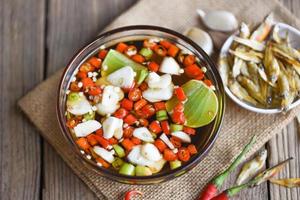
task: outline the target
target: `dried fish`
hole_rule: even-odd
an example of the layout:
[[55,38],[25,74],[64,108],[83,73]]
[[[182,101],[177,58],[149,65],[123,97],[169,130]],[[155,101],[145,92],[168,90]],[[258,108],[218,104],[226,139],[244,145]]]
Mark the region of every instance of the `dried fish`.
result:
[[260,90],[259,85],[256,85],[253,81],[246,77],[242,76],[238,76],[237,79],[242,86],[246,89],[250,96],[251,96],[255,99],[262,104],[266,103],[265,102],[265,101],[262,96],[260,92]]
[[233,78],[236,78],[239,74],[240,76],[241,70],[241,68],[244,67],[242,66],[247,64],[244,62],[245,61],[237,57],[235,57],[234,60],[234,64],[232,68],[232,74]]
[[256,186],[259,185],[267,180],[268,180],[275,176],[278,172],[282,170],[282,169],[289,161],[293,159],[292,157],[289,158],[272,167],[260,173],[252,179],[252,183],[253,182],[255,183],[252,185]]
[[230,12],[222,10],[219,10],[209,11],[206,13],[202,10],[201,9],[197,9],[197,12],[198,14],[201,18],[204,24],[209,28],[213,30],[228,32],[230,32],[236,30],[238,27],[238,22],[235,16]]
[[191,27],[191,28],[185,31],[184,34],[196,43],[209,55],[211,55],[213,51],[213,43],[212,39],[208,33],[200,29],[195,27]]
[[265,40],[270,32],[273,25],[274,25],[275,21],[274,22],[274,17],[273,13],[272,13],[267,16],[262,24],[251,34],[250,39],[253,40],[260,41],[260,42]]
[[[222,79],[225,79],[224,83],[227,84],[232,93],[239,98],[258,107],[271,108],[277,108],[285,111],[289,109],[291,104],[300,97],[300,50],[294,48],[291,44],[288,32],[284,33],[279,25],[274,25],[275,21],[272,13],[265,18],[265,19],[252,33],[246,23],[241,23],[239,33],[233,37],[233,40],[226,56],[226,66],[224,61],[220,62],[221,67]],[[267,36],[271,34],[271,38]]]
[[253,40],[243,38],[239,37],[234,37],[234,41],[238,43],[242,44],[253,49],[257,51],[263,51],[265,49],[265,45],[263,43]]
[[262,58],[263,58],[263,55],[261,54],[256,53],[252,51],[247,51],[249,52],[243,51],[239,51],[241,50],[236,51],[232,50],[229,50],[229,54],[230,53],[246,61],[248,61],[256,63],[260,63]]
[[229,69],[230,71],[229,66],[227,56],[222,56],[219,60],[219,71],[224,84],[227,85],[228,83],[228,81]]
[[237,179],[236,184],[239,185],[243,183],[248,179],[253,176],[257,173],[264,167],[267,156],[267,150],[262,150],[255,158],[244,164],[240,173]]
[[244,88],[236,81],[232,82],[234,83],[229,84],[229,88],[233,94],[239,98],[239,99],[244,100],[254,105],[256,105],[259,103],[249,95],[245,88]]
[[296,187],[300,187],[300,178],[289,178],[287,179],[270,179],[270,181],[271,183],[279,185],[290,188]]

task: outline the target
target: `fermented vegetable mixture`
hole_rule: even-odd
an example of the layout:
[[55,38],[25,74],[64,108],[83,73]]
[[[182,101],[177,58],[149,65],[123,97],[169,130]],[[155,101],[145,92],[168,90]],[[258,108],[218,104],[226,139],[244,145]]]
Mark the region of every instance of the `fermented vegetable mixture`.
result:
[[207,125],[213,121],[218,109],[218,103],[213,84],[205,75],[206,68],[200,66],[200,60],[193,55],[186,53],[180,47],[169,41],[158,38],[149,38],[144,40],[122,42],[107,48],[102,46],[97,54],[85,60],[74,74],[67,92],[66,111],[66,125],[83,154],[88,158],[96,162],[99,166],[112,169],[123,175],[138,176],[148,176],[161,171],[164,166],[168,166],[172,169],[178,168],[184,163],[189,161],[198,151],[193,142],[194,135],[202,133],[196,133],[196,128]]

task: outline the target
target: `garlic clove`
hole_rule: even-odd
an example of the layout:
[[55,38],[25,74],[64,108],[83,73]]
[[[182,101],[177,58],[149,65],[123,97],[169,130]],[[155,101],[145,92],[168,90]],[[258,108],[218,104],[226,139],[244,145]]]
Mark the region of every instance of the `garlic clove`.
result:
[[160,135],[160,138],[171,150],[175,148],[174,146],[167,136],[163,133],[163,134]]
[[206,13],[202,10],[201,9],[197,9],[197,12],[198,14],[201,18],[204,24],[209,28],[213,30],[228,32],[230,32],[236,30],[238,27],[238,21],[234,15],[233,13],[223,10],[219,10],[209,11]]
[[109,151],[107,151],[107,150],[103,148],[98,146],[94,146],[93,148],[94,152],[106,161],[110,163],[112,163],[114,160],[113,152]]
[[96,109],[96,111],[99,115],[104,116],[108,114],[111,114],[115,112],[120,106],[119,104],[113,104],[105,105],[101,103],[100,103],[96,104],[97,111]]
[[77,124],[74,128],[74,130],[76,137],[85,137],[95,131],[101,128],[101,124],[98,121],[94,120],[88,120],[88,121]]
[[173,57],[165,57],[162,62],[160,66],[159,71],[160,72],[168,74],[176,75],[180,75],[180,69],[181,69],[179,64],[177,62]]
[[213,51],[213,43],[212,39],[208,33],[198,28],[194,27],[193,27],[185,31],[185,35],[195,42],[197,44],[209,55],[211,55]]
[[172,79],[170,74],[165,74],[161,76],[160,76],[156,73],[154,72],[150,72],[146,80],[147,84],[148,84],[149,88],[165,88],[169,86],[172,82]]
[[153,165],[153,161],[151,161],[147,159],[142,156],[141,151],[142,145],[137,145],[132,148],[132,149],[129,153],[127,157],[128,161],[136,165],[140,165],[144,166]]
[[141,153],[143,156],[144,157],[149,160],[153,161],[157,161],[161,159],[162,157],[162,156],[156,146],[150,143],[147,143],[143,145],[142,144]]
[[182,141],[182,142],[187,143],[191,143],[191,137],[186,133],[182,131],[174,131],[176,132],[172,132],[171,135],[174,136]]
[[107,79],[112,85],[117,86],[123,88],[130,88],[133,84],[134,80],[134,76],[135,72],[133,70],[130,66],[126,66],[114,72],[107,76]]
[[115,117],[109,117],[103,121],[103,137],[107,139],[109,139],[113,137],[114,136],[118,139],[122,138],[123,134],[123,120],[120,119]]
[[145,142],[154,142],[154,140],[151,133],[150,132],[146,127],[142,127],[140,128],[136,128],[133,132],[133,136],[140,139]]
[[162,89],[154,88],[156,89],[148,88],[147,90],[143,91],[142,96],[147,100],[154,103],[155,102],[161,101],[165,101],[171,99],[173,95],[173,88],[174,88],[173,84],[171,84],[167,87]]

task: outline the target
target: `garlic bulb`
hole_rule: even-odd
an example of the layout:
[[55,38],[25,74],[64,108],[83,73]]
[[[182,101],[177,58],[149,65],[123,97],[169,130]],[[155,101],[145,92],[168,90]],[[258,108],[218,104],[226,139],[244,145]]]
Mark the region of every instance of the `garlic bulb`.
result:
[[210,11],[206,13],[202,10],[201,9],[197,9],[197,12],[199,16],[200,16],[204,24],[209,28],[213,30],[228,32],[230,32],[236,30],[238,27],[238,22],[236,18],[232,13],[227,11],[221,10]]
[[198,28],[194,27],[190,28],[191,29],[186,30],[184,34],[192,40],[197,44],[209,55],[211,55],[213,51],[213,43],[212,39],[208,33]]

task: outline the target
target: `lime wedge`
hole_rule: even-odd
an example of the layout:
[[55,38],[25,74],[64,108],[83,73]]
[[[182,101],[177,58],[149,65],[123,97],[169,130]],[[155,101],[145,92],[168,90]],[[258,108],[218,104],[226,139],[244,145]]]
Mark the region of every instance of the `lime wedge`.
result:
[[130,66],[137,74],[137,76],[135,78],[138,84],[142,83],[145,78],[147,77],[148,73],[148,69],[144,66],[140,64],[135,62],[126,56],[116,50],[110,49],[103,62],[102,66],[107,66],[107,69],[105,70],[101,70],[101,76],[103,77],[107,76],[113,72],[121,68],[126,66]]
[[[213,90],[209,88],[206,84],[201,81],[195,80],[191,80],[181,86],[185,93],[188,98],[187,102],[184,105],[184,112],[186,119],[186,123],[185,125],[190,127],[197,128],[208,124],[213,121],[217,113],[218,109],[218,100],[216,95]],[[166,107],[169,113],[179,102],[176,97],[174,97],[168,101],[167,100]]]

